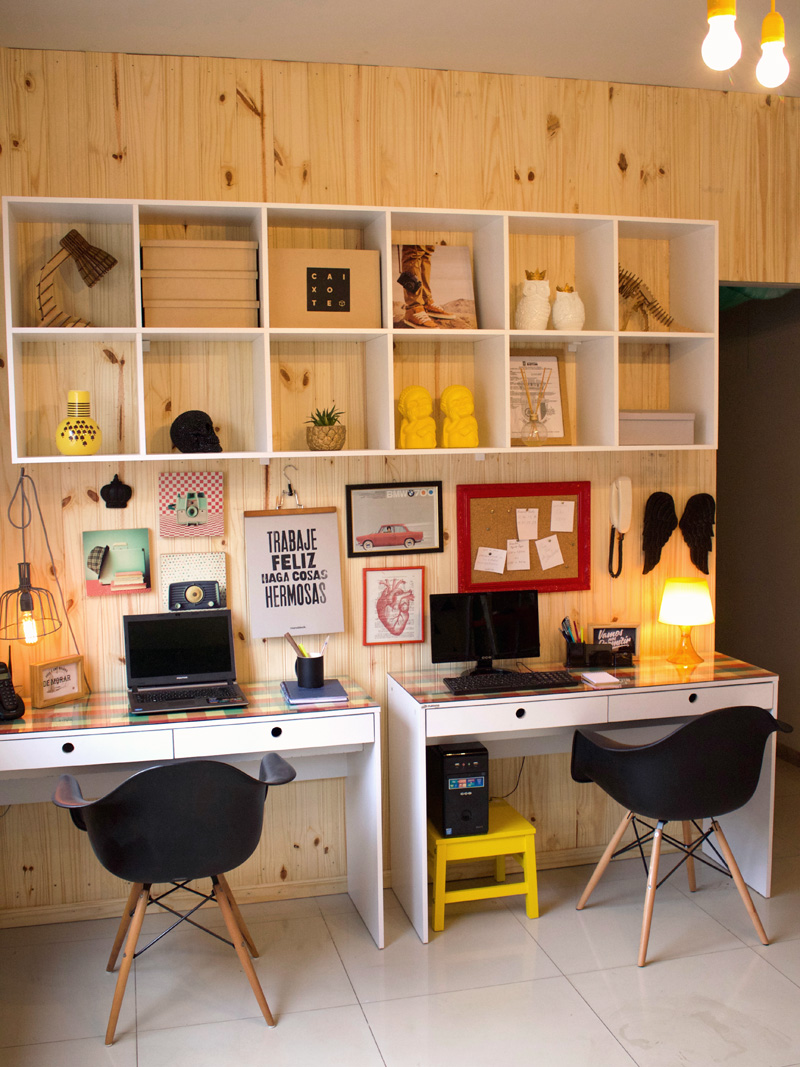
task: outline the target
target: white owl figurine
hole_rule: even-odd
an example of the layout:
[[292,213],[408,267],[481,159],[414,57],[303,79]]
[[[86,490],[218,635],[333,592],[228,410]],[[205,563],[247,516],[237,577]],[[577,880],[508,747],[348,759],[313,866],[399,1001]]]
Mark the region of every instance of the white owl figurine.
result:
[[550,282],[546,280],[527,280],[522,283],[522,294],[517,304],[515,316],[515,328],[522,330],[543,330],[547,328],[550,312]]

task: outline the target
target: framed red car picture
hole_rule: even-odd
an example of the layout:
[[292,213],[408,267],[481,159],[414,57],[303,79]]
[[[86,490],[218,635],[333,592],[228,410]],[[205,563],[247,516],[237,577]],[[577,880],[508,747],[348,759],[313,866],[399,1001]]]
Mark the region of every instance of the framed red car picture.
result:
[[442,483],[438,481],[425,483],[377,483],[346,486],[347,553],[349,557],[436,552],[443,552],[442,519]]

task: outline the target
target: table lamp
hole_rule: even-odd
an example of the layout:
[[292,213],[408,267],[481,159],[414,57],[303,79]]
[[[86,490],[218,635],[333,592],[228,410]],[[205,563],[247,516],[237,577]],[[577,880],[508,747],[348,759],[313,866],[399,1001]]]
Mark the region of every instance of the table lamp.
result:
[[705,579],[687,578],[667,579],[664,587],[658,622],[680,626],[681,640],[675,652],[667,658],[669,662],[682,667],[693,666],[703,661],[693,647],[691,640],[691,630],[693,626],[714,623],[714,617],[708,584]]

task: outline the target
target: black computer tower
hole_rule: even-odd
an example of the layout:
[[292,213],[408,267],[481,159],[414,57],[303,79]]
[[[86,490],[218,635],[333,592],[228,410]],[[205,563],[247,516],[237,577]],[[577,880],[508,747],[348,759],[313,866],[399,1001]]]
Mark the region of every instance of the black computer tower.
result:
[[448,838],[488,833],[489,788],[488,777],[488,751],[480,742],[463,742],[427,746],[427,808],[429,817],[440,834]]

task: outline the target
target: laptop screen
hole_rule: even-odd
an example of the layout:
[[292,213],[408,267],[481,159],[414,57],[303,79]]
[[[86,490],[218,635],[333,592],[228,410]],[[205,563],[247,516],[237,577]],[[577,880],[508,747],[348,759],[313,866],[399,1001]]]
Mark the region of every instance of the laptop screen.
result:
[[230,611],[209,609],[185,614],[164,613],[147,615],[123,615],[127,679],[129,688],[177,684],[197,684],[235,679],[235,665]]

